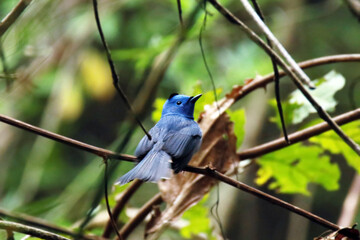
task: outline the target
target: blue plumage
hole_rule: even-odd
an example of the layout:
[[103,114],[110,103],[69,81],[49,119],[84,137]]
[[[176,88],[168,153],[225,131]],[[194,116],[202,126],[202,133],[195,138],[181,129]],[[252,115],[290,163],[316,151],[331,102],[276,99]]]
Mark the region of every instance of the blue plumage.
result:
[[141,161],[131,170],[116,181],[116,184],[122,185],[131,181],[137,178],[145,181],[156,182],[163,178],[169,178],[171,174],[171,166],[175,173],[181,172],[191,159],[193,155],[199,148],[201,144],[202,133],[198,125],[194,120],[193,116],[195,103],[201,96],[202,94],[192,97],[176,94],[172,94],[164,104],[161,119],[149,132],[152,137],[151,141],[145,135],[136,148],[135,154]]

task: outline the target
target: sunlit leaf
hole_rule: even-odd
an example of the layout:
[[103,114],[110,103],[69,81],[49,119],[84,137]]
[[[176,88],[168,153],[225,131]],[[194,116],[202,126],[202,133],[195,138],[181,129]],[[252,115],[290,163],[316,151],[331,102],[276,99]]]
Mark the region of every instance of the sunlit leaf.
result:
[[[316,88],[315,90],[310,90],[311,95],[314,97],[317,102],[321,105],[324,110],[329,111],[334,111],[337,102],[334,98],[335,93],[344,87],[345,83],[345,78],[339,73],[335,71],[331,71],[322,78],[318,79],[314,81]],[[294,114],[292,122],[295,124],[300,122],[304,119],[311,113],[315,113],[316,111],[315,109],[303,95],[299,90],[295,90],[290,97],[289,104],[297,104],[301,106],[293,111],[293,115]]]
[[324,155],[323,149],[317,146],[305,146],[301,144],[297,144],[272,153],[266,154],[257,161],[260,167],[256,181],[257,185],[262,185],[273,179],[269,186],[271,189],[275,189],[281,193],[301,193],[306,195],[310,194],[307,188],[309,183],[316,183],[322,186],[327,190],[336,190],[339,186],[338,182],[340,177],[340,171],[337,164],[330,162],[329,156]]
[[245,122],[245,111],[244,109],[240,109],[233,111],[229,109],[227,112],[230,118],[230,122],[231,120],[234,124],[234,132],[237,138],[236,145],[237,149],[238,148],[241,146],[245,133],[245,128],[244,130]]
[[206,205],[206,202],[208,198],[208,195],[205,195],[202,200],[188,210],[183,214],[182,218],[188,221],[190,223],[179,231],[181,235],[186,238],[191,239],[193,235],[202,234],[206,234],[211,240],[212,236],[212,231],[210,223],[209,214],[209,209]]
[[[342,154],[347,161],[349,165],[356,169],[359,174],[360,172],[360,157],[333,131],[329,131],[317,136],[310,139],[310,142],[316,143],[320,145],[324,149],[334,154]],[[345,125],[341,127],[349,137],[359,144],[360,144],[360,121],[358,120]]]

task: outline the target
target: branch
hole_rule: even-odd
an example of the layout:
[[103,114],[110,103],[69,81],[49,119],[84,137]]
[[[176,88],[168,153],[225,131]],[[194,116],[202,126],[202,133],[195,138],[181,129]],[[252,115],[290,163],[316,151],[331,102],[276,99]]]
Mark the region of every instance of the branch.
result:
[[3,35],[9,28],[19,17],[26,8],[31,2],[33,0],[20,0],[18,3],[12,10],[0,23],[0,39]]
[[191,166],[187,166],[186,169],[189,172],[201,174],[214,178],[220,181],[228,184],[234,187],[244,191],[262,199],[272,203],[304,217],[325,227],[334,230],[340,229],[340,227],[335,224],[309,212],[293,205],[282,200],[247,185],[239,181],[233,179],[215,170],[208,167],[204,168],[196,168]]
[[127,97],[120,85],[120,82],[118,74],[116,72],[114,63],[112,59],[111,54],[109,49],[102,29],[100,20],[98,12],[98,5],[97,0],[93,0],[93,4],[94,14],[98,30],[107,58],[111,72],[113,81],[113,84],[115,88],[121,97],[131,113],[132,113],[136,121],[141,128],[147,136],[149,140],[151,140],[151,136],[145,128],[136,114]]
[[354,220],[356,212],[359,207],[360,199],[360,175],[356,173],[352,181],[352,183],[344,201],[338,222],[339,227],[340,226],[347,226],[351,225],[353,220]]
[[[34,217],[22,214],[15,214],[7,211],[3,209],[0,209],[0,217],[12,220],[13,221],[20,222],[20,223],[44,229],[46,229],[49,231],[67,235],[73,237],[79,237],[79,235],[79,234],[72,232],[65,228],[63,228]],[[82,239],[89,240],[94,239],[97,237],[85,236],[80,236]]]
[[[253,41],[261,47],[269,54],[275,58],[277,62],[283,69],[292,79],[294,83],[297,87],[307,99],[316,110],[321,118],[327,122],[330,126],[343,140],[347,144],[360,156],[360,146],[354,141],[346,135],[336,123],[332,120],[330,116],[315,100],[308,91],[302,84],[298,75],[299,73],[293,69],[289,68],[276,52],[275,52],[253,31],[237,18],[230,12],[215,0],[209,0],[218,11],[226,17],[229,21],[238,25]],[[247,0],[240,0],[245,1]]]
[[[275,140],[243,151],[237,154],[240,159],[243,160],[248,159],[255,158],[260,156],[283,148],[289,146],[289,144],[282,138],[280,138]],[[290,145],[303,141],[320,134],[325,132],[331,129],[329,125],[325,122],[316,125],[289,135]],[[338,116],[333,119],[338,123],[337,124],[341,125],[360,119],[360,108],[357,109]]]
[[259,28],[266,37],[271,43],[271,45],[272,45],[277,48],[279,52],[286,60],[293,69],[294,72],[304,84],[308,85],[311,88],[316,88],[313,84],[310,79],[298,65],[295,61],[286,50],[273,34],[249,3],[248,0],[240,0],[246,10],[255,22]]
[[[112,212],[114,220],[118,219],[119,216],[121,212],[125,205],[131,197],[142,184],[144,182],[138,179],[135,179],[127,189],[122,193],[121,197],[117,202]],[[104,231],[102,235],[102,237],[107,238],[109,238],[112,232],[113,228],[112,229],[111,219],[109,219],[107,223]]]
[[[154,205],[159,205],[163,201],[160,193],[158,193],[144,205],[141,208],[135,217],[130,220],[126,225],[124,225],[120,231],[120,234],[125,240],[131,232],[141,223],[142,223],[145,218],[152,210]],[[118,237],[117,240],[119,240]]]
[[357,0],[344,0],[345,2],[348,6],[348,7],[355,17],[360,21],[360,2]]
[[3,229],[22,233],[36,237],[43,239],[50,240],[71,240],[68,238],[66,238],[62,236],[46,231],[32,227],[27,226],[22,224],[6,221],[0,220],[0,229]]
[[[338,55],[335,55],[322,57],[309,60],[305,61],[299,63],[299,66],[304,69],[310,68],[316,66],[335,63],[342,62],[360,62],[360,54],[342,54]],[[238,95],[236,99],[236,101],[237,101],[252,91],[258,88],[261,88],[272,82],[274,79],[274,73],[272,73],[267,75],[260,78],[257,78],[253,81],[243,86],[240,91],[241,91]],[[287,75],[284,71],[280,71],[279,73],[279,77],[281,78]]]
[[130,155],[124,154],[118,154],[112,151],[97,147],[75,140],[43,129],[12,118],[4,115],[0,114],[0,121],[16,127],[42,136],[56,141],[91,153],[103,158],[108,158],[128,161],[137,162],[136,157]]

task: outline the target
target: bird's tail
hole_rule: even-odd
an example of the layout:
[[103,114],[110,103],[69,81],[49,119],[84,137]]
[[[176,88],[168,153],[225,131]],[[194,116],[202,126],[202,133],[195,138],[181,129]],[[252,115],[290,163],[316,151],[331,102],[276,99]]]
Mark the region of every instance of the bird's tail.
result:
[[163,151],[159,151],[151,150],[135,167],[117,180],[115,184],[122,185],[132,181],[135,179],[140,179],[144,181],[155,182],[159,181],[162,178],[169,178],[171,174],[171,166],[170,161],[171,157]]

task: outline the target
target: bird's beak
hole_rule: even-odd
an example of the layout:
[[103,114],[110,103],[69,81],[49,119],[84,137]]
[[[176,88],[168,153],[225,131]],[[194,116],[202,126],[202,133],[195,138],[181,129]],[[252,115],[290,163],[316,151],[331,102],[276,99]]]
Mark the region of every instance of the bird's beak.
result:
[[203,95],[201,94],[199,94],[190,98],[190,101],[194,103]]

